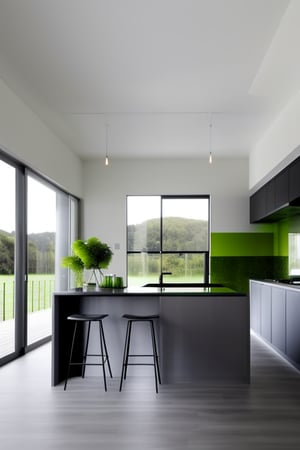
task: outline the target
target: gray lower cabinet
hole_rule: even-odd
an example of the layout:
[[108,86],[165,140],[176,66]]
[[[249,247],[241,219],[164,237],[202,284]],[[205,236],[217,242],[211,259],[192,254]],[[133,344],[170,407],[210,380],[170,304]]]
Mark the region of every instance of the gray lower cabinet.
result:
[[272,287],[272,318],[271,337],[271,341],[272,345],[279,349],[281,352],[286,353],[286,290],[283,288]]
[[286,308],[286,318],[288,326],[286,332],[286,353],[289,358],[295,362],[297,366],[300,366],[300,292],[290,290],[285,294],[287,295]]
[[300,289],[289,286],[279,285],[275,283],[260,282],[252,280],[250,282],[250,309],[251,327],[255,332],[261,336],[300,370]]
[[262,284],[258,282],[252,281],[250,281],[250,323],[251,327],[256,333],[261,334],[261,292]]
[[266,340],[271,341],[271,307],[272,291],[271,286],[265,285],[263,285],[261,289],[261,334]]

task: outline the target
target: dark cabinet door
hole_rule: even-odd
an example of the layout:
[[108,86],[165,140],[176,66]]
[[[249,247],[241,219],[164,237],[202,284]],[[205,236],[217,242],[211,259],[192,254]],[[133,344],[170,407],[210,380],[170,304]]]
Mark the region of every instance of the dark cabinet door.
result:
[[295,162],[290,165],[289,170],[289,201],[295,201],[295,200],[300,198],[300,158],[298,158]]
[[265,188],[266,194],[265,192],[266,198],[266,208],[265,215],[267,215],[271,213],[275,210],[276,206],[275,199],[275,179],[271,179],[265,186]]
[[281,172],[274,178],[275,190],[275,209],[277,209],[283,207],[287,205],[289,201],[289,173],[288,169],[286,169]]
[[271,343],[282,352],[285,353],[286,351],[286,311],[285,302],[286,290],[281,288],[272,287],[272,314],[271,339]]
[[266,215],[266,189],[267,188],[263,187],[253,194],[250,198],[250,222],[253,223],[257,222],[264,218]]
[[296,365],[300,366],[300,302],[300,292],[295,291],[291,290],[287,290],[286,295],[286,352],[287,356],[293,360],[296,364]]

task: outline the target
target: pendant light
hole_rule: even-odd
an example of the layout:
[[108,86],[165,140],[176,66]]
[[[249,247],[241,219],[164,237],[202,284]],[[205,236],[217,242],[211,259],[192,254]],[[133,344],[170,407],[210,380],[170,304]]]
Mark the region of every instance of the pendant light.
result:
[[109,124],[107,123],[105,124],[106,132],[105,136],[106,138],[106,151],[105,162],[105,166],[108,166],[109,165],[108,148],[108,134]]

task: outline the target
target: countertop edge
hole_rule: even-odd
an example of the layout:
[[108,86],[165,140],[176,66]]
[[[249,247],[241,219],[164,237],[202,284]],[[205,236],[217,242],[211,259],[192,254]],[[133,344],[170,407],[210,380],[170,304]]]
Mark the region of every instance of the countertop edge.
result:
[[265,280],[251,279],[249,281],[257,282],[266,285],[271,285],[271,286],[283,288],[298,291],[299,293],[300,289],[300,285],[294,285],[286,282],[282,282],[278,280],[264,279]]
[[54,292],[53,295],[56,296],[61,296],[90,297],[96,296],[114,297],[127,296],[166,297],[178,296],[201,297],[243,297],[248,297],[248,294],[233,291],[231,292],[226,292],[226,290],[218,292],[214,292],[188,291],[184,290],[175,292],[168,292],[161,290],[155,292],[151,291],[137,290],[138,291],[123,289],[105,289],[107,290],[84,291],[74,291],[76,290]]

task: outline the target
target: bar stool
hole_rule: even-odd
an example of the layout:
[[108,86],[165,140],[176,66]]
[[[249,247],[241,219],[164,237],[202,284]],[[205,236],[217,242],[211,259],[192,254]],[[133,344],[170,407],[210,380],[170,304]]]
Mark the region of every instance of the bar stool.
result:
[[[130,365],[150,365],[154,367],[155,383],[156,389],[156,393],[158,393],[158,383],[161,384],[160,370],[159,367],[157,347],[154,328],[154,320],[159,319],[159,315],[136,315],[126,314],[122,316],[122,317],[128,320],[127,325],[125,341],[123,357],[122,370],[119,391],[123,390],[122,389],[123,382],[126,378],[127,372],[127,367]],[[130,354],[130,342],[131,338],[132,324],[137,322],[148,322],[150,327],[151,332],[152,344],[152,354]],[[129,360],[130,357],[153,357],[153,363],[144,363],[140,362],[134,363],[130,363]]]
[[[87,365],[97,365],[102,366],[103,372],[103,376],[105,392],[107,389],[105,366],[106,362],[109,370],[110,377],[112,378],[112,374],[109,359],[105,338],[104,333],[102,321],[109,314],[73,314],[69,316],[68,315],[67,320],[75,322],[72,341],[67,370],[67,373],[64,386],[64,390],[66,390],[68,380],[71,366],[82,366],[81,375],[83,379],[85,376],[85,370]],[[79,323],[88,323],[88,328],[87,335],[82,361],[80,362],[72,362],[75,341],[77,329]],[[90,334],[91,322],[98,322],[99,326],[100,346],[101,354],[88,354],[88,349]],[[87,357],[97,357],[97,356],[101,357],[101,363],[87,363]]]

